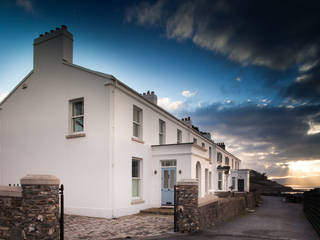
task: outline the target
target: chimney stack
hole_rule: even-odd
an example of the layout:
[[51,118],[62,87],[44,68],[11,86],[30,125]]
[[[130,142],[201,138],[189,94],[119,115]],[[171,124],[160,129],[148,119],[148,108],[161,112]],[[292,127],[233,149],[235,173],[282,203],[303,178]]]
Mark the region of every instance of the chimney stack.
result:
[[150,102],[155,103],[153,104],[157,105],[157,94],[156,96],[154,91],[149,92],[151,91],[148,90],[147,92],[142,94],[143,97]]
[[220,142],[222,143],[217,143],[218,146],[225,150],[225,146],[224,142]]
[[62,62],[63,60],[72,63],[73,61],[73,35],[67,30],[67,26],[63,25],[62,24],[61,28],[55,28],[55,30],[50,30],[50,32],[45,32],[44,34],[40,34],[38,38],[34,39],[34,69],[37,70],[44,68],[46,69],[51,68]]
[[192,127],[192,120],[190,116],[186,118],[182,118],[182,121],[188,125],[188,126]]

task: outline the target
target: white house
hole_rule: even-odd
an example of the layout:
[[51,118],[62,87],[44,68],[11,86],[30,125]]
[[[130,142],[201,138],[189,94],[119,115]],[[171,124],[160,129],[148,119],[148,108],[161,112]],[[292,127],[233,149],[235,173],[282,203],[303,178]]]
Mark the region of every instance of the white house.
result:
[[193,127],[190,118],[178,119],[157,105],[157,98],[154,92],[138,93],[111,75],[98,72],[73,64],[73,35],[68,31],[66,25],[44,34],[34,40],[34,68],[0,104],[0,185],[17,184],[20,178],[28,174],[55,174],[65,186],[65,213],[111,218],[136,213],[142,209],[173,204],[173,187],[177,180],[195,178],[199,179],[199,192],[201,197],[219,191],[228,191],[231,185],[236,190],[246,191],[249,187],[247,171],[239,171],[241,160],[226,151],[223,144],[215,144],[209,134],[201,133]]

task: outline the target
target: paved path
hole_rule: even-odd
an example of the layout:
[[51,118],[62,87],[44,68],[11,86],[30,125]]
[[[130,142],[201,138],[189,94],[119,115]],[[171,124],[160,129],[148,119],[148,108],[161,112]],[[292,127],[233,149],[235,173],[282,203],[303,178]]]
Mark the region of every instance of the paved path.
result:
[[173,231],[173,216],[146,214],[139,214],[135,215],[132,215],[115,219],[96,218],[71,215],[65,215],[65,240],[72,240],[85,239],[88,240],[97,240],[116,239],[149,237],[153,236],[162,235]]
[[159,238],[151,238],[154,239],[197,239],[231,240],[238,239],[246,240],[259,239],[282,240],[316,240],[320,239],[312,227],[303,214],[301,204],[289,203],[281,202],[282,199],[277,197],[263,197],[263,206],[257,209],[256,213],[250,213],[246,215],[237,217],[229,221],[217,225],[207,230],[192,236],[183,235],[181,234],[170,234],[170,236]]

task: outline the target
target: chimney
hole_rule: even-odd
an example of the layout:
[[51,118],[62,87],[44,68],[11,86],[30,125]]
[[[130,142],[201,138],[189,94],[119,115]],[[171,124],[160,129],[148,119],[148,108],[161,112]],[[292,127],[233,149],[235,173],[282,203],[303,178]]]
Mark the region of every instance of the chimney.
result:
[[192,127],[192,119],[190,117],[190,116],[186,118],[182,118],[182,121],[188,125],[188,126]]
[[147,92],[142,94],[143,97],[149,101],[155,104],[156,106],[157,104],[157,95],[155,95],[154,91],[147,91]]
[[42,68],[46,68],[51,67],[60,63],[64,60],[70,63],[74,62],[73,61],[73,35],[67,30],[67,26],[63,25],[62,24],[61,28],[57,28],[54,30],[50,30],[50,32],[45,32],[44,34],[40,34],[38,38],[34,39],[34,70],[38,70]]
[[224,142],[220,142],[222,143],[217,143],[218,146],[225,150],[225,146]]
[[211,133],[209,132],[201,132],[202,136],[203,136],[208,139],[211,140]]

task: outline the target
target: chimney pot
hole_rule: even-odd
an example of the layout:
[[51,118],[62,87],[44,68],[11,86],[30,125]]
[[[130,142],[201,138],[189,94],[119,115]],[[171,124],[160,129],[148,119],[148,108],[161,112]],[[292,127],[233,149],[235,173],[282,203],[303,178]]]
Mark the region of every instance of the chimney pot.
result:
[[65,30],[67,30],[67,26],[65,25],[61,25],[61,28]]
[[151,95],[154,95],[154,91],[151,91]]
[[44,35],[42,34],[38,35],[41,37]]
[[45,31],[45,35],[48,35],[50,33],[46,32]]
[[56,30],[57,31],[59,31],[61,29],[57,27]]
[[148,95],[150,95],[150,91],[148,89],[147,94]]
[[53,31],[55,30],[50,30],[51,33],[55,32]]

